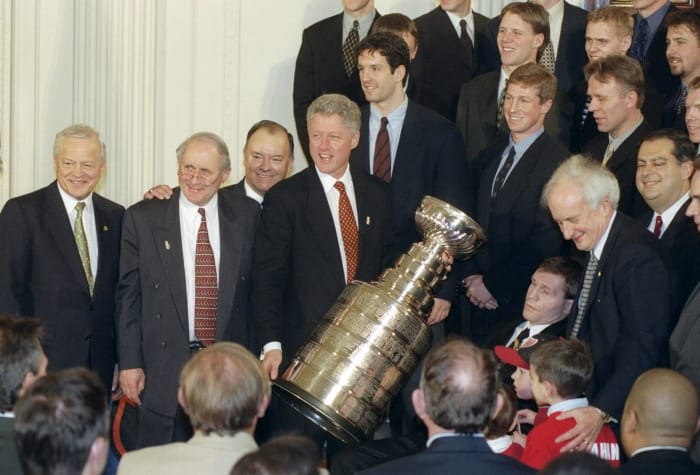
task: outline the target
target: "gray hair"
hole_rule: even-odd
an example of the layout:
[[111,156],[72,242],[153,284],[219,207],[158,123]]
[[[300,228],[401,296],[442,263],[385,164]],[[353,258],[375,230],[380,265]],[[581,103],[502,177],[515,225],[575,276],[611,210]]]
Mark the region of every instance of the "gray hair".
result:
[[549,194],[553,187],[568,181],[578,187],[587,203],[591,209],[597,209],[604,200],[608,199],[613,209],[617,209],[619,201],[620,191],[617,179],[613,173],[592,158],[580,154],[572,156],[560,164],[544,187],[541,200],[542,206],[546,208]]
[[344,124],[350,131],[352,135],[358,132],[360,128],[361,118],[360,110],[357,104],[345,96],[338,94],[325,94],[320,96],[311,103],[307,110],[306,118],[307,123],[311,121],[317,113],[324,115],[336,115],[340,116]]
[[221,171],[225,171],[231,169],[231,162],[228,148],[224,140],[219,136],[211,132],[197,132],[189,137],[176,148],[176,153],[178,164],[180,163],[185,152],[190,143],[197,141],[206,142],[216,147],[217,152],[222,159],[221,167]]
[[83,124],[74,124],[65,128],[56,134],[53,149],[53,153],[54,157],[58,156],[62,151],[63,147],[63,141],[65,137],[69,137],[85,139],[90,139],[95,138],[100,145],[100,159],[104,161],[106,158],[106,149],[105,145],[102,141],[99,132],[90,126]]

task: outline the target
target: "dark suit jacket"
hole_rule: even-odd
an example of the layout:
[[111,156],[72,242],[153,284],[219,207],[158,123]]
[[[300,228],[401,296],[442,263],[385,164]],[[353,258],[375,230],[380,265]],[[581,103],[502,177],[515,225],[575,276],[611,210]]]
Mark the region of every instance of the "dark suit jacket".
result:
[[534,471],[510,457],[493,452],[482,437],[455,436],[436,439],[428,448],[416,454],[394,460],[358,473],[362,475],[378,475],[413,474],[417,475],[436,474],[447,475],[468,473],[501,475],[530,474]]
[[677,109],[676,107],[682,93],[682,87],[680,82],[675,92],[668,102],[665,104],[663,112],[663,127],[676,129],[687,133],[687,127],[685,121],[685,108],[681,109],[680,113],[677,113]]
[[[447,202],[470,214],[472,206],[470,180],[464,155],[464,147],[458,132],[453,124],[429,109],[409,101],[394,162],[390,186],[392,191],[393,245],[398,252],[406,252],[412,244],[420,240],[415,223],[415,211],[425,195],[431,195]],[[362,110],[362,118],[359,144],[353,151],[351,162],[370,172],[369,149],[369,124],[370,106],[365,106]],[[437,295],[447,300],[452,299],[456,285],[456,276],[454,272],[443,284]]]
[[[668,14],[675,10],[675,6],[671,4],[669,9],[654,36],[642,63],[642,67],[645,77],[645,88],[653,90],[662,96],[662,103],[665,104],[671,100],[676,92],[680,82],[679,78],[671,74],[670,68],[666,56],[666,36],[667,30],[665,26],[665,22]],[[635,14],[634,16],[635,28],[640,19],[639,14]]]
[[[662,235],[660,241],[667,251],[669,267],[673,273],[673,277],[672,312],[670,324],[671,332],[676,324],[681,311],[691,292],[700,280],[700,240],[697,229],[692,219],[684,215],[691,200],[689,198],[678,211]],[[643,226],[648,227],[653,217],[654,212],[650,211],[640,216],[639,221]]]
[[[670,366],[690,379],[700,395],[700,285],[699,283],[691,293],[688,299],[670,339]],[[700,460],[700,437],[696,437],[693,449],[694,460]]]
[[[322,20],[310,26],[304,30],[294,72],[293,97],[294,115],[300,144],[309,165],[313,165],[309,152],[306,119],[306,111],[311,102],[321,95],[327,93],[341,93],[362,106],[367,103],[360,85],[359,74],[356,70],[349,78],[346,74],[343,63],[342,45],[344,40],[342,33],[343,12]],[[374,22],[380,16],[378,12],[374,16]]]
[[621,465],[621,473],[629,475],[656,475],[660,474],[669,475],[694,475],[700,473],[700,465],[693,463],[688,453],[676,450],[655,449],[650,451],[639,453]]
[[[637,190],[635,181],[637,165],[637,157],[639,148],[643,139],[651,130],[645,121],[616,149],[607,164],[607,168],[616,176],[620,187],[620,197],[618,209],[631,216],[638,216],[650,210]],[[582,153],[587,154],[597,161],[602,162],[609,142],[608,133],[599,133],[583,147]]]
[[86,366],[98,372],[107,389],[111,387],[115,361],[114,315],[114,293],[118,275],[119,244],[123,207],[93,193],[93,199],[99,254],[92,298],[74,239],[71,224],[59,192],[57,182],[53,183],[32,193],[9,200],[0,215],[0,313],[38,317],[42,322],[44,348],[49,361],[49,371],[76,366]]
[[[259,348],[271,341],[280,341],[283,348],[284,364],[288,363],[335,301],[346,285],[338,243],[330,209],[315,167],[311,167],[273,186],[265,195],[261,222],[256,236],[252,298],[256,329],[256,337]],[[351,170],[358,214],[359,238],[359,256],[355,279],[363,281],[375,280],[386,264],[385,257],[391,253],[391,217],[389,188],[385,183],[360,170]]]
[[[180,371],[189,357],[189,339],[186,285],[180,229],[179,206],[180,191],[176,189],[169,200],[144,200],[129,208],[124,215],[119,284],[117,294],[120,369],[142,368],[145,373],[145,388],[140,397],[144,407],[163,415],[174,417],[178,403],[176,397]],[[246,307],[248,302],[254,234],[260,208],[253,200],[220,191],[218,199],[220,239],[219,290],[215,341],[233,341],[246,345],[248,338]]]
[[[564,94],[568,94],[571,90],[583,77],[583,68],[588,61],[585,51],[585,32],[587,21],[587,11],[564,1],[564,10],[559,43],[556,55],[555,74],[558,81],[558,90]],[[482,73],[499,70],[501,65],[499,52],[496,39],[500,22],[500,15],[490,20],[485,31],[485,44],[479,57]]]
[[420,104],[439,113],[451,121],[455,121],[459,93],[462,85],[476,75],[478,69],[477,58],[488,19],[474,11],[474,38],[472,39],[474,50],[472,56],[467,53],[446,12],[439,6],[414,20],[419,34],[418,51],[415,63],[422,66],[421,74],[423,85]]
[[[627,396],[633,383],[641,373],[651,368],[667,365],[668,324],[670,316],[670,303],[669,274],[661,256],[662,252],[660,242],[641,225],[621,212],[617,212],[602,252],[592,284],[581,327],[578,337],[590,344],[595,366],[592,384],[588,393],[592,404],[619,419]],[[568,335],[570,334],[577,312],[576,304],[569,317]]]
[[12,429],[14,418],[0,417],[0,472],[4,475],[22,475],[23,473],[14,441]]
[[[466,154],[468,162],[472,164],[480,152],[497,141],[508,136],[497,129],[498,101],[498,86],[500,75],[500,70],[490,72],[476,77],[462,86],[459,98],[456,122],[458,128],[463,137],[466,147]],[[557,137],[564,146],[568,147],[571,115],[571,107],[565,104],[561,107],[560,100],[563,100],[561,94],[555,99],[551,108],[545,119],[545,130],[553,137]]]
[[245,177],[238,182],[232,185],[221,188],[222,192],[235,194],[241,196],[246,196],[246,192],[244,184]]
[[[487,311],[490,323],[500,324],[522,314],[525,296],[533,272],[545,258],[560,254],[563,243],[561,233],[547,210],[540,206],[539,200],[543,187],[555,169],[568,155],[568,151],[544,131],[529,148],[515,165],[493,204],[491,198],[492,187],[503,152],[509,143],[504,139],[483,151],[477,160],[479,167],[475,218],[486,230],[488,242],[474,258],[467,262],[465,275],[480,274],[484,275],[484,283],[499,304],[499,309]],[[489,328],[489,332],[496,328]]]

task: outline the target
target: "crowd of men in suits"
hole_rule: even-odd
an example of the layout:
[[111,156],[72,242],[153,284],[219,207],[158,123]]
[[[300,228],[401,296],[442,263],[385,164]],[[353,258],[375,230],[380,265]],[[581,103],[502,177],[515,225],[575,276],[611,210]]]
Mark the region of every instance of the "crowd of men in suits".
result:
[[[0,214],[0,314],[32,316],[42,321],[41,341],[50,372],[79,365],[94,370],[108,392],[126,397],[138,407],[137,448],[182,441],[205,446],[212,432],[246,431],[242,446],[254,451],[253,433],[268,405],[268,415],[259,425],[263,432],[302,430],[334,455],[336,442],[270,395],[264,384],[247,420],[234,426],[212,427],[196,414],[186,388],[204,384],[193,376],[226,357],[225,346],[217,354],[214,342],[234,342],[260,356],[261,372],[276,380],[349,281],[370,281],[419,238],[412,216],[424,195],[432,195],[472,215],[485,230],[489,241],[470,262],[451,262],[452,272],[437,291],[428,320],[436,349],[479,361],[478,374],[486,381],[495,370],[477,346],[515,345],[545,330],[588,343],[595,363],[588,406],[568,411],[576,421],[564,450],[586,449],[607,421],[625,420],[625,401],[651,409],[634,390],[647,370],[670,366],[685,374],[700,391],[700,290],[700,178],[697,157],[700,140],[700,12],[675,8],[668,0],[633,0],[634,15],[612,6],[588,13],[561,0],[511,2],[491,21],[471,10],[471,0],[442,0],[435,9],[413,21],[401,14],[379,15],[372,0],[343,0],[344,11],[304,29],[295,70],[293,98],[296,127],[308,168],[287,179],[295,153],[292,135],[281,125],[265,119],[251,126],[243,151],[245,177],[235,185],[221,187],[230,176],[231,158],[224,140],[210,132],[196,132],[177,147],[178,187],[153,186],[141,201],[126,210],[94,192],[106,167],[105,146],[96,130],[77,124],[57,133],[53,153],[57,180],[43,189],[9,200]],[[417,390],[427,398],[426,374],[419,369],[410,378],[391,415],[393,434],[411,439],[426,425],[430,436],[450,430],[414,398]],[[417,445],[400,440],[357,470],[415,450]],[[126,456],[135,472],[163,455]],[[458,333],[474,342],[440,346],[447,333]],[[229,349],[240,366],[247,361],[237,346]],[[351,452],[351,460],[375,450]],[[486,418],[473,426],[476,434],[483,429]],[[700,462],[700,444],[695,443],[694,458]]]

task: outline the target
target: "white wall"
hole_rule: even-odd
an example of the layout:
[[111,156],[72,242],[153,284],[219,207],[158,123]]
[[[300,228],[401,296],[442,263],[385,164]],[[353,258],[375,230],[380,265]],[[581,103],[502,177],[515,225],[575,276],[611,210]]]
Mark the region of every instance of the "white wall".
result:
[[[263,118],[276,120],[294,131],[291,96],[294,64],[303,28],[342,9],[340,0],[68,0],[1,0],[0,16],[0,206],[9,198],[42,187],[54,178],[51,150],[54,133],[73,122],[86,122],[101,131],[108,150],[108,171],[99,191],[126,206],[136,202],[153,183],[176,183],[174,150],[178,144],[196,130],[210,130],[218,133],[228,142],[234,164],[232,182],[243,176],[240,152],[248,126]],[[432,9],[438,3],[434,0],[376,0],[376,8],[382,13],[401,12],[414,17]],[[499,12],[506,0],[473,0],[474,9],[489,16]],[[294,163],[297,170],[305,166],[302,156]]]

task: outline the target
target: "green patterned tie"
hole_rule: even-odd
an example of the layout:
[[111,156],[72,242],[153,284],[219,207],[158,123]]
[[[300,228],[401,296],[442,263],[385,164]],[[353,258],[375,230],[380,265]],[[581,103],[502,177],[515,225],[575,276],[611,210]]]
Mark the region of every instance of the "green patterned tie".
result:
[[90,294],[92,297],[94,285],[90,262],[89,249],[82,218],[85,206],[85,202],[78,202],[75,208],[77,212],[76,219],[74,223],[73,232],[76,243],[84,272],[89,286]]

